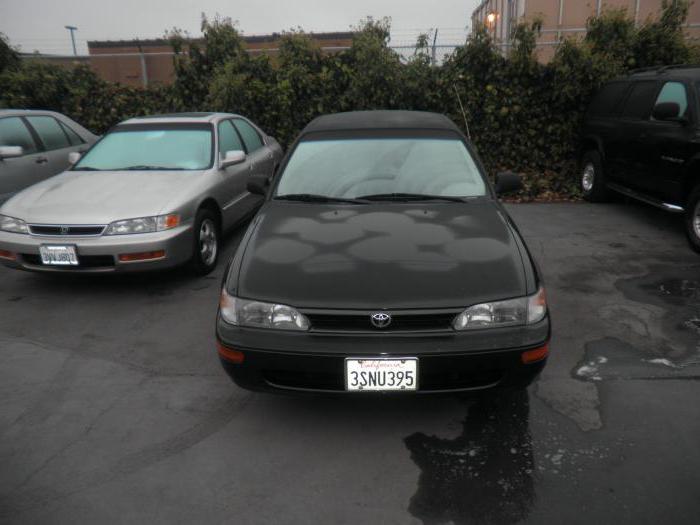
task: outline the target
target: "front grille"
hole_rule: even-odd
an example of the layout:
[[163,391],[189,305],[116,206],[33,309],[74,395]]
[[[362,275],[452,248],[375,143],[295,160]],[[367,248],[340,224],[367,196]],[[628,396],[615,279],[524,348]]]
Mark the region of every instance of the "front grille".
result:
[[[78,255],[79,266],[51,266],[51,267],[63,270],[78,270],[88,268],[96,268],[113,267],[115,264],[113,256],[107,255],[93,255],[89,256],[83,255]],[[44,266],[41,259],[41,256],[36,254],[21,254],[22,259],[26,264],[38,266]]]
[[41,225],[31,224],[29,227],[30,233],[34,235],[55,236],[97,236],[101,235],[105,228],[105,225]]
[[459,311],[422,314],[404,313],[390,313],[392,317],[390,325],[385,328],[377,328],[372,325],[370,318],[371,313],[361,314],[344,314],[306,313],[313,330],[326,331],[362,331],[385,332],[408,331],[441,331],[451,329],[452,322]]

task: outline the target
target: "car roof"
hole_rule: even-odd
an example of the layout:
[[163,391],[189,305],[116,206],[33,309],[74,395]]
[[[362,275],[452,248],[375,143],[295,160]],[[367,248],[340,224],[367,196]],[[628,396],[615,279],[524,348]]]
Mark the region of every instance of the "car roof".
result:
[[13,116],[21,116],[44,115],[63,115],[54,111],[46,110],[39,110],[17,109],[0,109],[0,117]]
[[700,80],[700,66],[694,65],[673,65],[671,66],[664,66],[644,68],[631,71],[628,75],[615,78],[614,81],[647,80],[679,79],[696,80]]
[[455,131],[461,134],[460,130],[449,118],[444,115],[436,113],[419,111],[389,110],[376,110],[372,111],[361,111],[347,112],[325,115],[316,118],[305,127],[301,134],[317,132],[337,131],[372,130],[399,130],[403,129],[410,130],[422,129]]
[[229,113],[205,112],[184,112],[182,113],[159,114],[136,117],[128,119],[120,123],[120,125],[125,124],[148,123],[211,123],[226,118],[236,117],[245,118],[240,115]]

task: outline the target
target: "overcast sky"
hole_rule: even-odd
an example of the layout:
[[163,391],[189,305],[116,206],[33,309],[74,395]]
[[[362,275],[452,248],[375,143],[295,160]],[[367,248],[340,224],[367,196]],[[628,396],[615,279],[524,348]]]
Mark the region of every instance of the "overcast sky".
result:
[[307,31],[345,31],[368,15],[376,18],[387,16],[392,18],[392,43],[412,43],[416,35],[434,28],[439,28],[439,40],[445,44],[460,42],[464,37],[472,12],[480,0],[436,0],[430,1],[400,0],[159,0],[0,0],[0,31],[25,52],[39,51],[56,54],[72,52],[69,35],[64,25],[78,26],[76,36],[79,53],[87,53],[86,40],[111,40],[161,37],[166,29],[177,27],[187,30],[194,36],[198,35],[202,11],[209,17],[218,13],[239,21],[239,28],[246,34],[266,34],[300,26]]

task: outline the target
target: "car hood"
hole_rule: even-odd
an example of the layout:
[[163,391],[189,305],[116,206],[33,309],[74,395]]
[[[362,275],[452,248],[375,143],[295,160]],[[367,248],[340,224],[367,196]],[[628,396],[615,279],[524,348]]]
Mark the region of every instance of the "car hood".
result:
[[419,205],[388,203],[346,206],[270,201],[261,209],[242,258],[237,284],[230,284],[231,292],[241,297],[281,303],[303,308],[365,309],[438,308],[458,308],[486,301],[526,295],[526,282],[523,260],[505,214],[496,203],[488,199],[478,199],[467,204],[433,203]]
[[167,203],[180,194],[186,185],[195,184],[202,171],[163,171],[67,171],[23,190],[7,201],[0,209],[0,213],[16,217],[31,223],[60,224],[104,224],[123,219],[157,215]]

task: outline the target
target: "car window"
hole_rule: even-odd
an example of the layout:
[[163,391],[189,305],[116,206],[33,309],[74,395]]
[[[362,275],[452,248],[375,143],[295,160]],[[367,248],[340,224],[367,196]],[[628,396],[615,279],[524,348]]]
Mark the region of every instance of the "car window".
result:
[[679,114],[676,117],[684,117],[688,108],[688,102],[686,89],[683,83],[679,82],[666,82],[662,88],[655,102],[655,105],[667,102],[673,102],[678,104],[680,108]]
[[244,151],[245,149],[238,134],[234,128],[230,120],[226,120],[219,123],[218,127],[219,137],[219,153],[224,154],[228,151],[237,150]]
[[411,138],[316,140],[303,141],[298,144],[283,172],[277,190],[277,196],[292,194],[312,194],[338,198],[355,198],[371,194],[406,193],[429,195],[468,197],[486,195],[486,184],[473,158],[464,143],[458,139]]
[[46,150],[54,150],[69,147],[70,143],[66,134],[61,127],[55,118],[47,116],[28,116],[27,120],[37,133]]
[[134,170],[138,171],[157,170],[201,170],[210,168],[213,162],[212,155],[212,126],[204,123],[202,126],[170,127],[131,125],[121,126],[104,136],[92,149],[88,151],[72,169],[77,170]]
[[641,82],[634,82],[625,103],[622,113],[622,117],[633,119],[644,119],[648,117],[651,111],[653,99],[656,93],[657,85],[656,81],[643,81]]
[[22,119],[18,117],[7,117],[5,118],[0,118],[0,146],[21,146],[26,154],[36,152],[37,148],[36,144],[29,130]]
[[74,146],[77,145],[84,144],[85,142],[76,132],[63,122],[59,122],[60,125],[69,138],[70,144]]
[[619,105],[630,84],[626,82],[612,82],[603,86],[590,104],[589,111],[589,116],[610,116],[616,114],[619,109]]
[[251,153],[264,146],[261,138],[257,131],[247,122],[236,118],[235,123],[236,127],[240,133],[247,148],[248,153]]

